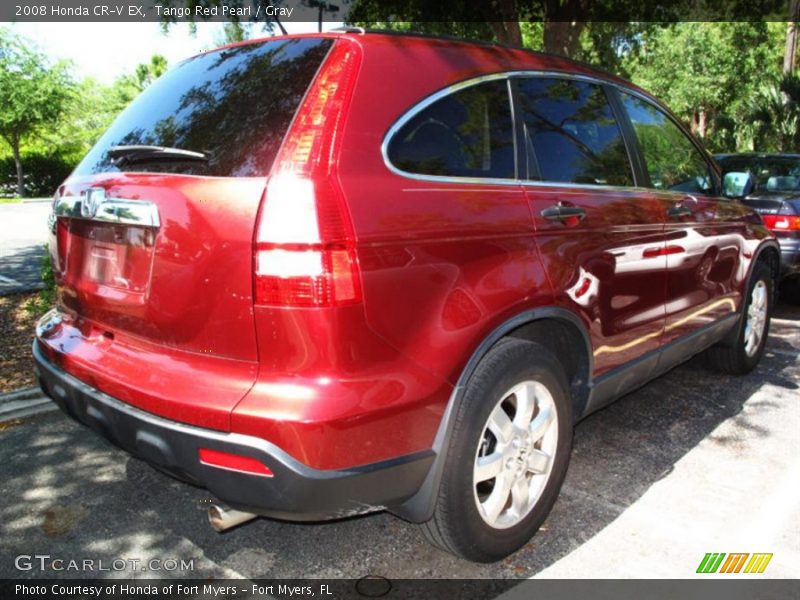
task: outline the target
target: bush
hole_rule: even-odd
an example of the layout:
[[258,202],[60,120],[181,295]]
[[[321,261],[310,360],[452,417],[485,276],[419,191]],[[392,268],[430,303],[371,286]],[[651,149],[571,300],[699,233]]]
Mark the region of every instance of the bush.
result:
[[42,315],[54,305],[56,298],[56,287],[51,256],[48,245],[44,245],[45,252],[41,260],[40,267],[40,276],[43,283],[43,287],[35,297],[28,301],[24,308],[28,313],[38,317]]
[[[74,161],[59,155],[28,154],[22,156],[25,197],[48,197],[53,195],[57,187],[63,182],[76,166]],[[17,181],[15,160],[10,156],[0,157],[0,197],[17,197]]]

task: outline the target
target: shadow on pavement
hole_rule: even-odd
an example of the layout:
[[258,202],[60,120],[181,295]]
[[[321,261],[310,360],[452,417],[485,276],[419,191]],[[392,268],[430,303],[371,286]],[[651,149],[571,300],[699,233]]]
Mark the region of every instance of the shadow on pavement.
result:
[[[42,287],[41,276],[41,262],[45,252],[44,246],[39,244],[32,244],[0,257],[0,295],[34,290]],[[13,281],[8,282],[5,277]]]
[[[506,560],[492,565],[472,565],[429,546],[415,527],[385,513],[324,524],[296,524],[261,519],[220,536],[207,525],[204,511],[210,499],[205,491],[177,482],[125,454],[58,413],[13,427],[0,434],[0,532],[3,555],[44,553],[68,559],[173,558],[196,561],[194,572],[159,573],[166,576],[221,577],[238,574],[248,577],[360,577],[370,574],[391,578],[446,577],[529,577],[569,553],[610,524],[724,420],[738,416],[746,400],[766,383],[793,391],[799,388],[789,368],[796,364],[797,349],[784,337],[774,336],[761,366],[748,376],[737,378],[714,374],[706,370],[698,357],[580,423],[577,428],[572,462],[562,494],[545,525],[528,546]],[[15,571],[12,560],[0,561],[0,577],[34,577],[40,573]],[[798,321],[800,317],[793,308],[779,309],[778,314]],[[761,402],[760,410],[769,410],[770,402]],[[795,325],[783,326],[791,337]],[[63,572],[60,576],[73,577],[82,573]]]

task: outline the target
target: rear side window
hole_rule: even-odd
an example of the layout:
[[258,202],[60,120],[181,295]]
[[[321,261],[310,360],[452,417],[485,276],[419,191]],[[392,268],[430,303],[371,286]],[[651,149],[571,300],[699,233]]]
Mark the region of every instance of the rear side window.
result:
[[405,172],[424,175],[493,178],[515,178],[515,153],[513,139],[513,127],[507,81],[499,80],[475,85],[453,93],[434,102],[405,123],[389,142],[388,157],[392,165]]
[[598,185],[631,186],[633,182],[631,166],[620,129],[604,91],[599,85],[560,78],[528,78],[519,80],[520,104],[527,137],[528,151],[533,154],[532,175],[546,181]]
[[173,147],[205,154],[208,161],[151,160],[123,166],[122,170],[165,172],[220,176],[254,176],[267,174],[283,138],[304,95],[332,43],[330,39],[306,38],[242,45],[212,52],[189,59],[168,72],[149,87],[121,114],[77,168],[77,175],[120,171],[107,152],[114,146],[147,145]]
[[652,104],[625,93],[620,93],[622,101],[634,128],[646,163],[652,186],[658,189],[705,194],[712,192],[713,187],[708,164],[697,148],[682,130],[662,111]]
[[599,85],[566,79],[539,77],[519,80],[521,110],[527,136],[529,153],[533,152],[532,177],[548,181],[602,185],[629,186],[634,184],[631,166],[619,126],[603,89]]

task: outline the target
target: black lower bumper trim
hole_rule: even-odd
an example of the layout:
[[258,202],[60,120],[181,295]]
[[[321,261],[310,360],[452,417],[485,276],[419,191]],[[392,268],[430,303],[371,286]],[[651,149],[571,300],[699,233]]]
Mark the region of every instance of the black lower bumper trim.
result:
[[[188,425],[162,418],[122,402],[82,382],[50,362],[34,341],[33,352],[41,387],[66,413],[132,454],[180,478],[206,488],[224,502],[238,509],[276,518],[306,521],[340,518],[392,507],[411,497],[420,488],[435,456],[432,450],[351,469],[327,471],[314,469],[299,462],[266,440],[234,433],[224,433]],[[275,474],[273,478],[220,469],[200,463],[197,452],[202,447],[257,458]]]

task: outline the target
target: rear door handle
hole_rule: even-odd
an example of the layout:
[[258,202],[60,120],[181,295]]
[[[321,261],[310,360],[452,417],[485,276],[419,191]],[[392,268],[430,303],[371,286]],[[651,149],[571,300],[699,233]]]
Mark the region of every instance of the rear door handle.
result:
[[559,204],[546,208],[541,211],[541,216],[546,219],[551,220],[558,220],[562,221],[566,220],[577,221],[583,220],[587,214],[583,208],[574,206],[567,206]]
[[673,206],[667,210],[667,216],[671,218],[679,218],[692,216],[692,210],[684,206]]

